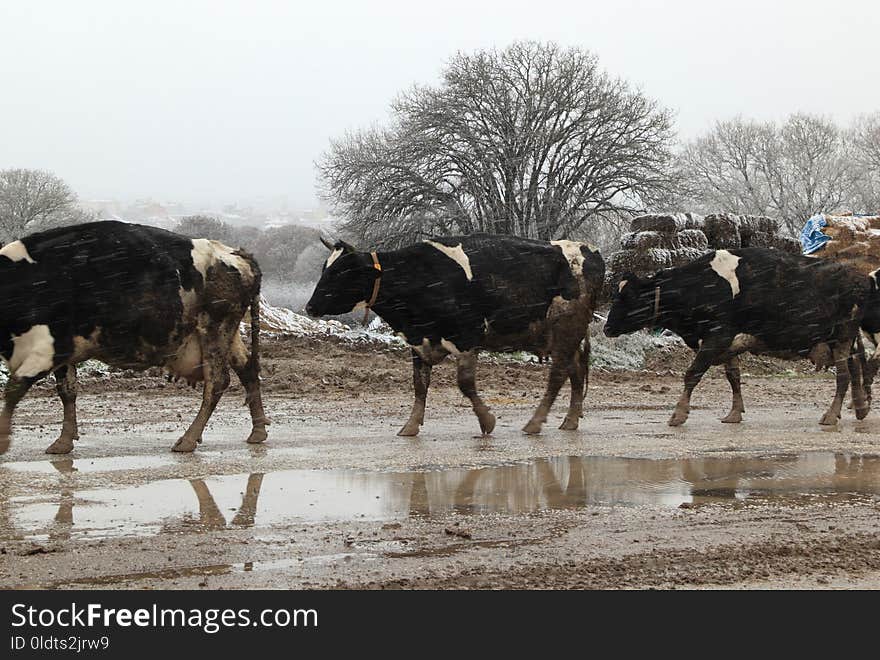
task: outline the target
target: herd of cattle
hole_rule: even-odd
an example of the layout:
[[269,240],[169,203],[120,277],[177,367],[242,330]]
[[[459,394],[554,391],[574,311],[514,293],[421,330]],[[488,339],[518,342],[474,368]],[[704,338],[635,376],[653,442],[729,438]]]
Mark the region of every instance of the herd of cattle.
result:
[[[51,230],[8,243],[0,251],[0,352],[9,370],[0,422],[0,454],[9,447],[12,414],[33,383],[53,373],[64,411],[61,435],[46,451],[67,454],[78,437],[76,413],[76,364],[92,358],[120,368],[164,367],[170,376],[204,384],[201,409],[172,449],[193,452],[230,379],[231,366],[245,389],[253,427],[247,442],[260,444],[267,436],[259,373],[259,297],[261,272],[251,254],[212,240],[187,238],[158,228],[108,221]],[[411,415],[398,434],[414,437],[423,423],[432,367],[451,354],[456,358],[458,387],[472,405],[483,434],[492,433],[496,420],[477,392],[475,378],[477,351],[531,351],[551,358],[545,395],[523,431],[538,434],[566,378],[571,384],[571,399],[561,429],[577,430],[589,381],[590,325],[602,291],[606,267],[600,253],[586,244],[563,240],[549,242],[501,236],[476,235],[428,240],[393,252],[361,252],[343,242],[325,243],[330,252],[306,311],[315,317],[372,308],[411,348],[415,397]],[[866,360],[862,332],[880,346],[880,297],[876,272],[866,277],[833,262],[758,248],[714,251],[682,267],[665,269],[645,279],[626,273],[615,283],[605,333],[612,337],[646,328],[667,328],[680,336],[696,355],[684,378],[684,390],[668,424],[685,423],[693,390],[711,365],[724,365],[733,396],[732,410],[722,422],[740,423],[744,409],[737,356],[745,352],[811,360],[819,367],[835,366],[838,388],[820,424],[836,425],[848,388],[859,420],[869,413],[871,384],[880,354]],[[251,316],[250,347],[243,342],[238,328],[248,308]]]

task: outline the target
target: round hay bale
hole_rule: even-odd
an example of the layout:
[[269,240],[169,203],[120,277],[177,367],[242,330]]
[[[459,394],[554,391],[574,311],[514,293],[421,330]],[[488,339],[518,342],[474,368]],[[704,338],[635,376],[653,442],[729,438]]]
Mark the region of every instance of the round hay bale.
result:
[[865,257],[869,255],[870,251],[870,245],[866,242],[859,241],[851,244],[840,250],[838,250],[836,254],[841,258],[845,259],[849,259],[857,257]]
[[791,254],[801,254],[803,250],[800,240],[789,236],[775,236],[772,247],[778,250]]
[[845,227],[850,229],[855,233],[870,231],[871,227],[869,219],[864,217],[840,216],[825,214],[826,225],[825,229],[841,227]]
[[747,247],[770,248],[774,247],[775,241],[777,237],[774,233],[759,231],[751,232],[747,234],[741,231],[741,247]]
[[826,243],[824,248],[821,252],[823,256],[830,257],[834,257],[840,253],[847,250],[858,243],[858,241],[842,240],[831,240]]
[[621,240],[622,249],[646,250],[654,248],[668,250],[675,250],[685,247],[708,249],[708,242],[704,233],[698,229],[685,229],[674,233],[653,231],[630,232],[624,235]]
[[715,249],[729,249],[741,247],[741,238],[736,216],[725,214],[713,214],[705,217],[703,230],[707,238],[710,248]]
[[711,251],[689,247],[683,247],[677,250],[676,250],[671,253],[671,266],[676,267],[685,265],[694,261]]
[[692,248],[704,251],[709,249],[709,245],[708,240],[704,232],[699,229],[692,228],[683,230],[675,234],[677,244],[674,249]]
[[633,232],[625,234],[621,241],[621,247],[625,249],[646,250],[652,248],[668,248],[674,234],[670,234],[647,230],[649,231]]
[[827,226],[822,229],[822,233],[829,237],[833,241],[839,241],[850,244],[856,240],[856,233],[853,227],[846,223],[839,223]]
[[779,224],[776,219],[765,216],[745,215],[738,217],[738,224],[741,234],[760,232],[770,234],[776,234],[779,230]]
[[630,272],[640,276],[647,276],[671,265],[671,250],[652,248],[647,250],[621,250],[610,255],[606,263],[608,272],[613,274],[613,278],[626,272]]
[[688,220],[684,214],[646,214],[632,219],[630,229],[634,233],[648,231],[672,233],[687,228]]

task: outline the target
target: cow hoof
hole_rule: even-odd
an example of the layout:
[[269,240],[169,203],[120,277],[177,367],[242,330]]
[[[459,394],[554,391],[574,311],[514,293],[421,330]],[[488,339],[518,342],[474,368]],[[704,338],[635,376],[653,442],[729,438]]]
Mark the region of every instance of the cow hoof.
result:
[[259,444],[264,442],[267,438],[267,430],[263,427],[255,427],[249,436],[246,441],[249,444]]
[[723,423],[730,423],[732,424],[741,423],[742,419],[742,412],[738,411],[732,411],[725,417],[720,420]]
[[73,439],[65,439],[59,438],[45,450],[45,454],[65,454],[70,453],[73,449]]
[[837,425],[839,418],[838,416],[832,413],[825,413],[821,419],[820,418],[819,424],[825,426],[833,426]]
[[683,425],[688,419],[688,415],[686,414],[674,413],[668,422],[668,425],[674,427]]
[[577,430],[579,425],[579,417],[566,417],[558,429],[563,430]]
[[532,420],[523,428],[523,433],[530,435],[535,435],[540,433],[542,428],[543,422]]
[[484,417],[479,420],[481,431],[484,436],[489,435],[492,433],[496,425],[496,419],[494,415],[489,413]]
[[407,437],[414,437],[418,435],[419,431],[419,425],[415,425],[407,424],[397,433],[398,436]]
[[172,448],[172,451],[176,452],[187,453],[194,451],[199,441],[190,438],[186,436],[182,436],[175,444]]

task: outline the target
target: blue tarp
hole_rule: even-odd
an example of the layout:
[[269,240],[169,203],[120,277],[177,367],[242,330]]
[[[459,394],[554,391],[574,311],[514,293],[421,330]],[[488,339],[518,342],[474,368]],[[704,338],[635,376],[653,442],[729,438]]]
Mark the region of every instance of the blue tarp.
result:
[[820,213],[813,216],[807,220],[801,232],[800,237],[804,255],[808,255],[816,252],[824,247],[827,242],[831,240],[829,236],[825,235],[820,229],[827,225],[824,214]]

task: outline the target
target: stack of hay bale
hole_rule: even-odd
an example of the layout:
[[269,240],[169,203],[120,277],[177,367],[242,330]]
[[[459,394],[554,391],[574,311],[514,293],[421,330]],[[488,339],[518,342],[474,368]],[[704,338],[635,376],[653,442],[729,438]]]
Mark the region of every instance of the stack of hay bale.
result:
[[610,255],[605,270],[615,273],[631,272],[641,276],[655,272],[660,269],[687,263],[705,253],[709,248],[707,237],[701,229],[703,218],[695,214],[685,213],[663,215],[653,214],[640,216],[633,219],[630,226],[631,231],[623,235],[620,245],[623,249]]
[[811,255],[836,261],[856,269],[865,274],[880,268],[880,216],[850,216],[824,214],[826,225],[821,231],[830,238],[823,248]]
[[622,236],[621,250],[610,255],[606,261],[606,282],[610,284],[625,272],[631,272],[641,277],[650,275],[664,268],[685,265],[714,249],[733,249],[743,247],[759,247],[772,248],[799,254],[801,250],[800,242],[796,239],[779,235],[779,223],[772,218],[761,216],[722,214],[712,214],[704,217],[693,213],[677,213],[673,214],[649,214],[636,217],[631,222],[630,231]]
[[713,214],[705,216],[702,228],[707,237],[711,249],[729,249],[755,247],[777,249],[798,255],[801,250],[800,242],[794,237],[779,236],[780,229],[779,222],[772,218],[764,216],[724,214]]

